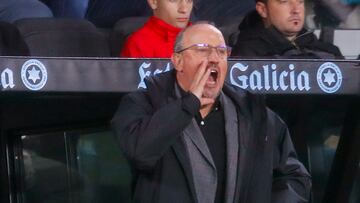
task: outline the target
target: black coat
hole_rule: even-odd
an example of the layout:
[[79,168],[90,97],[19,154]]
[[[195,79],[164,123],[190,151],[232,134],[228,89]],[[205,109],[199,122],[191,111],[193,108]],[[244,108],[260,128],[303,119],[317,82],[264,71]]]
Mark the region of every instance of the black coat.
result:
[[[194,115],[199,109],[199,104],[193,101],[198,99],[191,93],[177,100],[174,93],[175,76],[173,71],[158,75],[147,82],[148,90],[131,93],[124,97],[112,121],[113,128],[124,152],[135,172],[133,202],[177,202],[182,203],[195,202],[195,193],[189,160],[181,137],[182,131],[191,121]],[[238,111],[239,140],[238,173],[236,183],[235,202],[263,203],[268,202],[306,202],[309,196],[311,185],[310,177],[303,165],[297,160],[295,152],[285,124],[271,111],[264,106],[262,99],[234,86],[225,84],[223,91],[234,103]]]
[[232,56],[246,58],[293,58],[316,59],[342,59],[343,57],[338,47],[331,44],[319,41],[316,36],[312,32],[305,29],[301,30],[297,37],[293,43],[286,38],[274,27],[265,28],[259,16],[253,12],[246,17],[239,27],[240,32],[237,39],[236,45],[233,47]]

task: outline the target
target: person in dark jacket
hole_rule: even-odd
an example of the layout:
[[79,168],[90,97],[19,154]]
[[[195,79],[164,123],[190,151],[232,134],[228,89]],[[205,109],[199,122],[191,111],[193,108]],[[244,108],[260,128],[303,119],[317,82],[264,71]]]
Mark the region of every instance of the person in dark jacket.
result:
[[17,27],[12,24],[5,22],[1,22],[0,20],[0,56],[26,56],[30,55],[30,52],[28,47],[21,35]]
[[279,117],[265,106],[261,96],[257,96],[229,84],[224,84],[227,68],[227,59],[230,53],[230,48],[226,46],[221,32],[212,25],[203,23],[193,25],[184,29],[177,38],[172,59],[175,69],[146,80],[147,89],[131,93],[124,97],[112,121],[112,125],[120,144],[134,171],[133,201],[162,203],[175,202],[187,203],[191,202],[206,203],[212,202],[221,203],[244,202],[258,203],[273,202],[296,203],[308,201],[311,185],[311,179],[306,169],[298,160],[286,126]]
[[324,58],[328,59],[343,58],[339,48],[331,44],[319,41],[312,31],[304,28],[304,21],[305,11],[304,0],[287,0],[283,1],[273,0],[256,0],[256,11],[254,11],[247,16],[240,25],[240,31],[235,47],[234,45],[233,56],[245,57],[270,58]]

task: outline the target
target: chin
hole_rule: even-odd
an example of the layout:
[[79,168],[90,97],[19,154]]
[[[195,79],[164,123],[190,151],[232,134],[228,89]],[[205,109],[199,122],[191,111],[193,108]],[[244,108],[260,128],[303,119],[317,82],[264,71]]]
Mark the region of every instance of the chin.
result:
[[187,26],[188,23],[178,23],[176,27],[183,29]]
[[220,90],[214,89],[205,89],[203,93],[203,96],[207,98],[215,99],[219,96],[220,92]]
[[303,26],[304,25],[299,25],[301,24],[297,25],[292,29],[296,32],[300,32],[302,30]]

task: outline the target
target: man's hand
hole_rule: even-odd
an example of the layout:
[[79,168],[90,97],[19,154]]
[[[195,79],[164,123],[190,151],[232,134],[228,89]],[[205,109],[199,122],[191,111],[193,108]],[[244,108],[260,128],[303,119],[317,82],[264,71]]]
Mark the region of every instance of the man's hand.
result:
[[201,106],[205,106],[214,103],[215,101],[214,99],[210,98],[203,97],[203,92],[207,81],[210,75],[211,70],[207,68],[208,62],[208,60],[204,60],[200,65],[190,86],[189,91],[192,93],[200,100]]

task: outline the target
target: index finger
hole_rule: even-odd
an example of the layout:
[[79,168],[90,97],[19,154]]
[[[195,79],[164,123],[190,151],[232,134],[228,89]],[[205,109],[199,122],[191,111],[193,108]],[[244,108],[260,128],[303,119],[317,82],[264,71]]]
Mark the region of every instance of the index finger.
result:
[[206,73],[206,68],[208,64],[208,60],[206,59],[202,61],[199,65],[194,77],[194,81],[195,83],[199,83],[203,77]]

